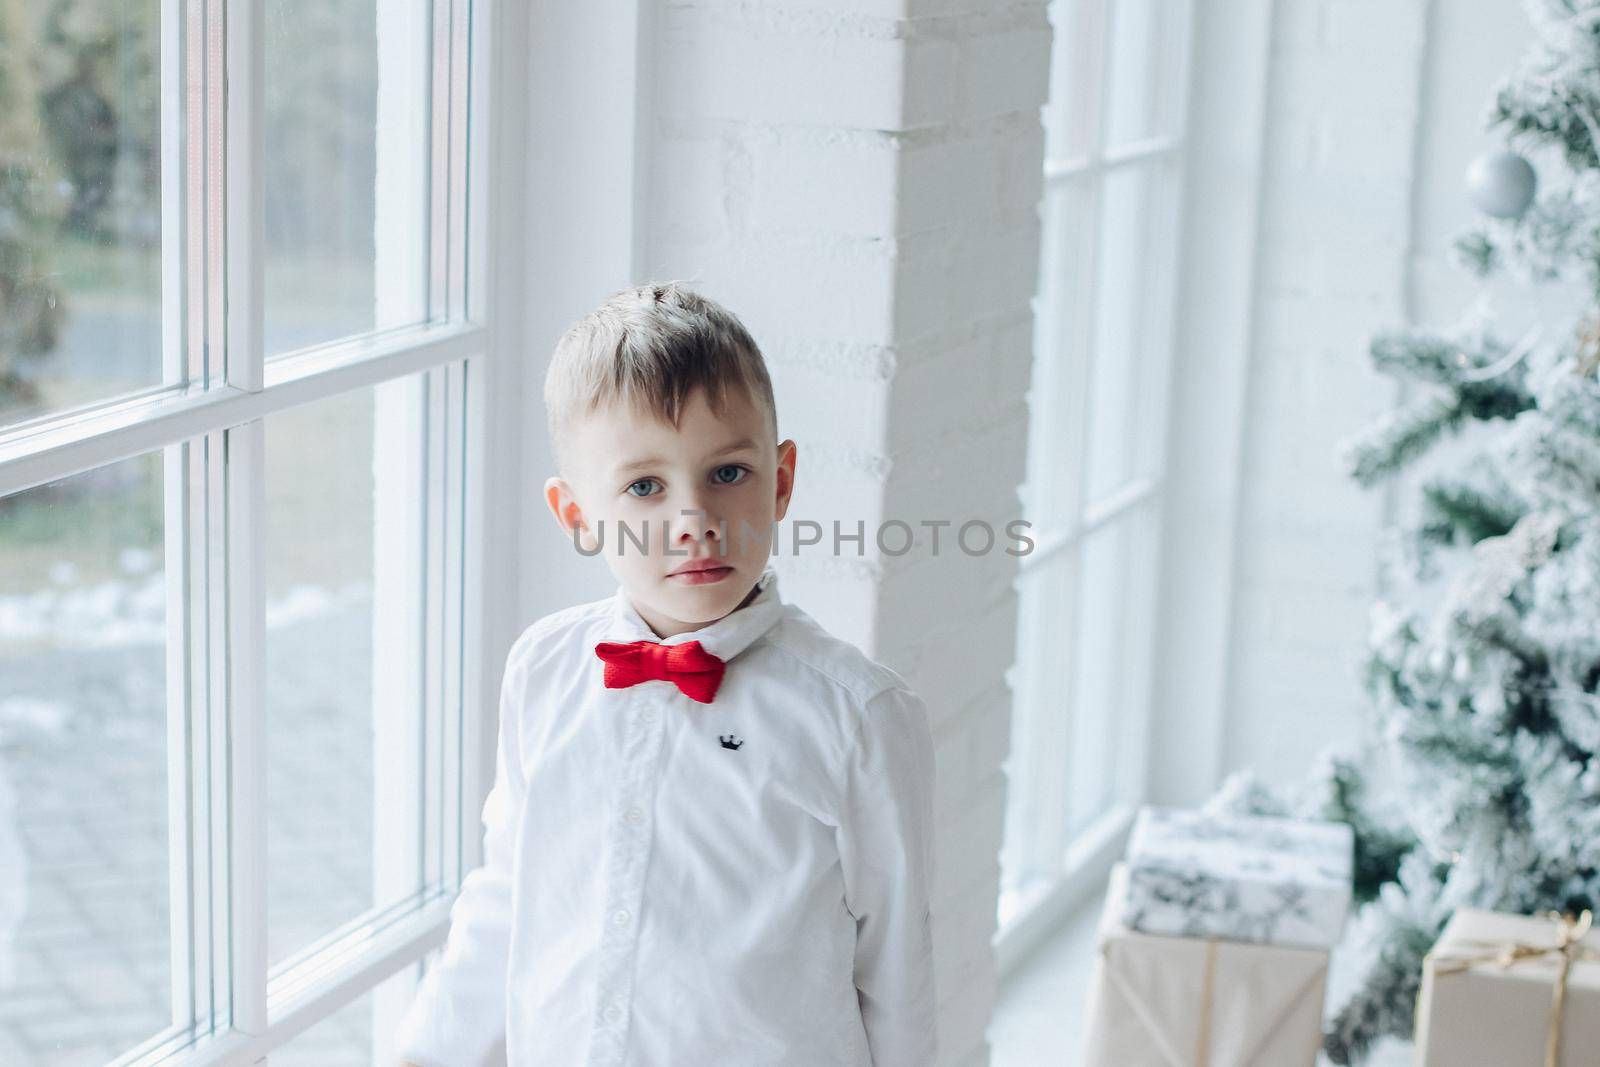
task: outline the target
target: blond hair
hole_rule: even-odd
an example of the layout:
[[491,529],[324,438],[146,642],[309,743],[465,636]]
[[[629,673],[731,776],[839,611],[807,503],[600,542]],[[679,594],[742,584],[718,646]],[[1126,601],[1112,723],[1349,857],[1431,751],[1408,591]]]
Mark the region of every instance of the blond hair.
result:
[[696,387],[704,387],[711,410],[720,414],[729,387],[742,389],[750,400],[766,408],[776,443],[777,426],[774,394],[764,358],[749,332],[732,311],[672,280],[618,290],[569,328],[557,342],[545,380],[544,393],[549,434],[559,468],[565,472],[566,442],[574,422],[619,400],[676,426],[687,399]]

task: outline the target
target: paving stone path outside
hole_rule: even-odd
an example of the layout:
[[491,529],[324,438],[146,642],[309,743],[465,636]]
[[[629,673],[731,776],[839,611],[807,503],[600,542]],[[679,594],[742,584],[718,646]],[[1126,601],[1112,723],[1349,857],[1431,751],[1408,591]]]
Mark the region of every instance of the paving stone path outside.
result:
[[[0,777],[10,789],[10,855],[0,835],[0,869],[21,867],[25,889],[21,917],[6,916],[6,887],[0,883],[0,952],[13,967],[0,967],[0,1063],[12,1067],[92,1067],[106,1062],[168,1025],[170,972],[164,650],[157,644],[16,651],[0,642]],[[269,957],[274,963],[372,906],[372,811],[370,602],[357,598],[320,617],[302,618],[268,633],[269,765]],[[272,1066],[333,1067],[368,1064],[370,997],[363,997],[308,1031],[272,1059]]]

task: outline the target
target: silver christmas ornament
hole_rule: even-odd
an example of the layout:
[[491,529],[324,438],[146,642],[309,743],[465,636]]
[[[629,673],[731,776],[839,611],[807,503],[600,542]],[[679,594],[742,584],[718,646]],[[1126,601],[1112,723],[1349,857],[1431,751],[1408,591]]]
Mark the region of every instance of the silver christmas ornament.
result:
[[1501,218],[1514,218],[1520,216],[1534,200],[1537,182],[1536,173],[1525,157],[1513,151],[1503,149],[1484,154],[1473,161],[1467,170],[1466,181],[1469,197],[1476,208],[1488,215]]

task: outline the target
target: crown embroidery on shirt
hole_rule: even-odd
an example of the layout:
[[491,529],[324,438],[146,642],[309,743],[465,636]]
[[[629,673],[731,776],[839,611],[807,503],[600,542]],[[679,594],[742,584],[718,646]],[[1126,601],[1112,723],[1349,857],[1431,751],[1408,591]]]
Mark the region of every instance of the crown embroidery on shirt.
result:
[[737,739],[735,735],[719,735],[719,740],[724,748],[732,750],[736,750],[740,748],[744,742]]

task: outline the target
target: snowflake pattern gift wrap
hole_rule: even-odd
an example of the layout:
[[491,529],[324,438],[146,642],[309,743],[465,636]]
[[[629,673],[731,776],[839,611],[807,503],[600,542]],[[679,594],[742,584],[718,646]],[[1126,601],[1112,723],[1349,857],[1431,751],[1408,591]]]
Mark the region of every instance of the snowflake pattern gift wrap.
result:
[[1314,1067],[1322,1037],[1322,1010],[1329,953],[1328,949],[1142,934],[1121,925],[1117,903],[1126,888],[1127,869],[1120,863],[1114,869],[1101,919],[1086,1012],[1083,1067]]
[[1416,1013],[1416,1063],[1421,1067],[1458,1067],[1485,1063],[1498,1067],[1592,1067],[1600,1062],[1600,933],[1591,929],[1592,917],[1526,917],[1463,908],[1456,911],[1426,959]]
[[1120,919],[1128,928],[1150,934],[1327,948],[1338,940],[1350,902],[1354,843],[1349,825],[1262,816],[1214,815],[1197,811],[1145,807],[1136,818],[1126,856],[1128,875]]

